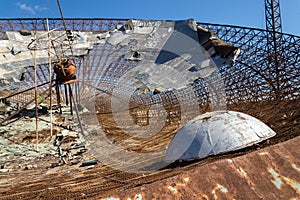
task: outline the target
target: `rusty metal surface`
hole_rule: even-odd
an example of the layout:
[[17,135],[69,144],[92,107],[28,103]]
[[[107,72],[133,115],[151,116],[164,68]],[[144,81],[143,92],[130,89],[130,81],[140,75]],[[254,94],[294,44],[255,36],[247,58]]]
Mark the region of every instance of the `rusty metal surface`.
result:
[[224,159],[202,166],[191,169],[179,175],[160,181],[145,185],[119,193],[113,193],[102,199],[182,199],[299,199],[300,195],[300,149],[299,151],[300,136],[289,141],[250,153],[239,157],[228,159]]

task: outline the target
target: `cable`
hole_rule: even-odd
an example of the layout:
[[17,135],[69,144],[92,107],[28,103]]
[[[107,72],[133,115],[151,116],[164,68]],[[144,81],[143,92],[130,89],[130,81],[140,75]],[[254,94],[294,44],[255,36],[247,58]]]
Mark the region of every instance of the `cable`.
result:
[[60,2],[61,1],[57,0],[58,7],[60,12],[61,17],[63,22],[64,28],[66,32],[67,40],[68,38],[69,47],[71,51],[72,56],[74,59],[74,55],[73,50],[71,44],[71,42],[68,37],[67,28],[64,18],[60,4]]

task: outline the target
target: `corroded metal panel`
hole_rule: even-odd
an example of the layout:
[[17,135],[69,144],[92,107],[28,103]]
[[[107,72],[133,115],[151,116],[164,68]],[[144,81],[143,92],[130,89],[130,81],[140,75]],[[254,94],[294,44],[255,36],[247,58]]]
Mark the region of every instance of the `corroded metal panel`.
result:
[[250,153],[242,156],[229,159],[223,159],[203,166],[199,166],[177,176],[129,190],[121,194],[116,194],[108,195],[106,199],[112,198],[119,199],[211,199],[298,199],[300,195],[300,151],[298,147],[300,142],[300,136],[289,141]]

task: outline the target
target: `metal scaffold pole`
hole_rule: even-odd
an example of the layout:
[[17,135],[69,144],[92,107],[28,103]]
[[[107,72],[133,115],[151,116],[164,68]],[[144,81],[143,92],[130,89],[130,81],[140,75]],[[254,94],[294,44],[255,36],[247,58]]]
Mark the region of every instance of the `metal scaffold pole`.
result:
[[52,86],[51,88],[53,79],[52,77],[51,58],[51,42],[50,31],[48,19],[46,19],[48,35],[48,48],[49,64],[49,75],[50,85],[49,89],[50,103],[50,133],[51,137],[53,134],[53,124],[52,126],[53,121],[52,106]]

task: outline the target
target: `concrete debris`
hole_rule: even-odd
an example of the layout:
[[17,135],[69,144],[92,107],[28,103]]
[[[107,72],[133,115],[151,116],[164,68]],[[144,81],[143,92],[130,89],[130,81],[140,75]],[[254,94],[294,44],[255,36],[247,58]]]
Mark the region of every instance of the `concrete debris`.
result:
[[22,29],[18,32],[22,35],[25,36],[31,36],[31,31],[26,29]]
[[[50,37],[52,41],[52,45],[50,52],[54,61],[59,55],[71,56],[73,51],[73,56],[84,56],[97,44],[102,43],[106,45],[115,47],[114,51],[123,51],[125,59],[140,62],[140,65],[152,63],[155,68],[161,68],[165,65],[170,66],[179,72],[191,82],[200,77],[207,77],[217,69],[223,65],[230,63],[235,60],[239,53],[239,49],[219,39],[212,32],[197,25],[193,19],[176,21],[152,20],[129,20],[122,26],[117,27],[117,29],[102,33],[97,33],[86,31],[69,31],[66,35],[66,31],[50,31]],[[20,81],[21,74],[24,72],[26,67],[33,66],[33,50],[36,49],[36,54],[37,64],[48,64],[49,58],[48,52],[46,48],[48,43],[48,32],[44,31],[37,31],[36,36],[37,40],[33,39],[32,34],[29,30],[20,30],[19,32],[13,31],[9,31],[2,33],[8,36],[0,38],[0,53],[4,56],[0,56],[0,80],[4,83]],[[156,88],[159,83],[155,85],[148,84],[151,91],[158,89],[162,91],[170,88]],[[150,81],[146,79],[140,80],[145,83]],[[178,88],[187,86],[184,84],[181,86],[175,86]],[[68,41],[71,41],[71,50]],[[152,73],[143,71],[142,73]],[[136,75],[131,74],[132,78]],[[124,51],[125,47],[129,49]]]
[[[124,52],[123,57],[128,60],[139,62],[138,66],[130,72],[126,74],[126,78],[135,83],[132,83],[136,90],[140,90],[136,83],[140,82],[147,85],[148,89],[152,92],[156,90],[164,91],[174,89],[181,89],[200,77],[205,78],[222,66],[233,62],[239,53],[239,49],[219,39],[210,31],[198,26],[194,20],[171,21],[155,20],[130,20],[125,23],[126,24],[115,31],[112,31],[106,41],[106,45],[115,47],[114,51]],[[167,83],[171,81],[169,77],[172,69],[188,80],[179,85]],[[125,47],[130,50],[124,51]],[[145,93],[149,92],[146,89]]]
[[0,32],[0,40],[8,40],[7,34],[4,32]]
[[[3,166],[8,166],[7,161],[12,160],[18,160],[18,162],[25,162],[25,163],[22,169],[27,170],[38,168],[35,163],[25,164],[29,160],[41,159],[46,156],[50,156],[57,159],[57,163],[53,163],[50,167],[60,166],[64,164],[75,165],[81,162],[83,154],[87,151],[82,141],[81,141],[78,133],[79,131],[78,127],[74,123],[74,117],[68,117],[67,112],[69,112],[69,107],[63,105],[64,117],[63,118],[59,116],[53,115],[53,136],[50,135],[50,129],[49,114],[48,112],[43,115],[39,116],[38,128],[39,136],[39,143],[36,149],[35,117],[25,118],[21,118],[11,124],[0,127],[0,164],[4,170],[1,171],[8,171]],[[65,129],[67,126],[69,129]]]
[[0,173],[5,173],[9,172],[9,169],[0,169]]
[[22,52],[21,51],[18,47],[12,47],[11,52],[13,55],[16,55]]
[[33,165],[29,164],[30,165],[26,165],[24,169],[26,170],[30,170],[38,167],[37,165]]
[[125,59],[135,61],[141,61],[142,60],[141,55],[139,52],[135,51],[131,52],[127,54],[123,57],[125,57]]
[[[48,50],[44,47],[48,47],[48,32],[44,31],[36,31],[36,41],[29,30],[20,30],[19,32],[13,31],[8,31],[0,35],[0,54],[3,54],[0,57],[0,80],[4,83],[20,81],[19,78],[26,68],[34,65],[33,50],[36,49],[36,54],[37,64],[48,64],[49,60]],[[80,56],[87,55],[88,51],[93,48],[94,44],[103,43],[105,38],[110,34],[104,32],[100,38],[99,33],[95,33],[87,31],[70,31],[67,35],[65,31],[50,31],[50,37],[52,41],[52,46],[50,50],[50,55],[52,55],[52,60],[58,59],[56,56],[64,55],[65,56],[71,56],[73,51],[73,56]],[[71,50],[68,41],[70,39],[72,51]]]
[[105,32],[105,33],[98,34],[96,37],[101,40],[108,38],[110,36],[109,32]]

